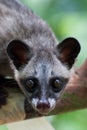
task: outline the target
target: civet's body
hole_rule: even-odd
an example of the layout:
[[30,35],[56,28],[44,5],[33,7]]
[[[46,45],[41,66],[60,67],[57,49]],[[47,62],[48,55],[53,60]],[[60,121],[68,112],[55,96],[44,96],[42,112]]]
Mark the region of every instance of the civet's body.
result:
[[19,2],[15,0],[0,0],[0,75],[2,75],[11,76],[15,78],[19,86],[25,95],[25,96],[30,104],[31,103],[32,107],[40,113],[42,114],[46,114],[50,112],[56,105],[56,102],[60,99],[61,95],[70,76],[72,66],[80,50],[80,46],[77,40],[73,38],[68,38],[64,40],[60,43],[58,43],[54,34],[50,28],[45,21],[44,21],[32,11],[28,9],[23,5]]

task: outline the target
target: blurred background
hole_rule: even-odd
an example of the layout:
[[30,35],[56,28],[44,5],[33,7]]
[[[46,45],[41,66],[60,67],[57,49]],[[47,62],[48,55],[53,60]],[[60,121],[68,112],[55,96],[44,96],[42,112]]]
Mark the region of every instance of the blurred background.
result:
[[[51,27],[59,41],[60,41],[67,37],[75,37],[80,43],[82,48],[77,61],[76,66],[80,66],[83,63],[87,56],[87,19],[87,0],[50,0],[20,0],[28,6],[33,10],[45,20],[46,20]],[[49,120],[52,124],[56,130],[86,130],[87,128],[87,110],[79,110],[81,111],[70,112],[72,113],[67,113],[55,116],[48,117]]]

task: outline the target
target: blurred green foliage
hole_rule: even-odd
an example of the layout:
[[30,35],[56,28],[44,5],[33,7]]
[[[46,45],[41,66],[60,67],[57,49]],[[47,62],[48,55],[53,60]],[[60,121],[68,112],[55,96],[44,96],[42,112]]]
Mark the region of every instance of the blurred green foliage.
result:
[[87,110],[82,111],[84,110],[79,110],[81,111],[70,112],[65,114],[61,114],[59,115],[50,117],[49,119],[51,119],[51,122],[55,129],[58,130],[87,130]]
[[[20,0],[24,3],[31,8],[45,20],[47,21],[53,30],[56,36],[59,40],[60,41],[65,38],[68,37],[74,37],[78,39],[81,45],[81,52],[78,58],[77,64],[75,65],[80,66],[86,58],[87,56],[87,19],[87,0]],[[81,110],[83,111],[78,111],[70,113],[66,113],[61,115],[55,116],[53,116],[51,121],[53,125],[56,129],[57,130],[86,130],[87,124],[87,110]]]

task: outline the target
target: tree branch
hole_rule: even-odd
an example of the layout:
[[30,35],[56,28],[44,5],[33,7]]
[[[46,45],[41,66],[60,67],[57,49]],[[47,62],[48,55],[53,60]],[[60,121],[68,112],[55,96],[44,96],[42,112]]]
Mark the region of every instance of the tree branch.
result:
[[[87,108],[87,58],[86,60],[82,66],[78,69],[75,72],[71,78],[67,86],[66,85],[66,89],[61,99],[57,104],[56,108],[50,113],[48,114],[51,115],[58,114],[75,110],[80,109],[82,109]],[[24,96],[21,92],[18,87],[14,88],[16,87],[7,86],[5,87],[4,85],[4,89],[8,92],[7,103],[2,105],[0,109],[0,122],[1,124],[4,123],[16,121],[26,119],[24,118],[29,118],[41,116],[41,115],[34,110],[33,109],[30,104],[26,105],[25,101],[25,97]],[[28,109],[28,112],[26,112],[26,109]],[[17,87],[17,84],[16,85]]]
[[77,69],[71,78],[67,86],[66,85],[66,89],[61,99],[58,103],[55,109],[51,114],[57,114],[71,111],[79,109],[82,109],[87,108],[87,59],[82,66],[78,69]]

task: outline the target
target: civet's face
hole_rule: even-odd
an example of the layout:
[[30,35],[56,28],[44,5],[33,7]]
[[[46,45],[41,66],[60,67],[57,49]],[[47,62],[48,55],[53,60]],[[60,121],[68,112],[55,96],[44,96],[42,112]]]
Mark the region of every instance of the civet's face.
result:
[[27,98],[28,102],[31,103],[32,107],[40,113],[42,114],[46,114],[48,113],[55,108],[57,101],[60,99],[61,95],[62,94],[70,76],[70,70],[80,50],[80,46],[77,40],[73,38],[69,38],[67,39],[66,39],[56,47],[51,50],[52,49],[44,49],[38,50],[35,52],[27,45],[23,42],[18,40],[13,40],[15,41],[10,42],[7,48],[8,55],[11,60],[13,65],[14,65],[15,69],[14,68],[15,77],[20,87],[24,93]]

